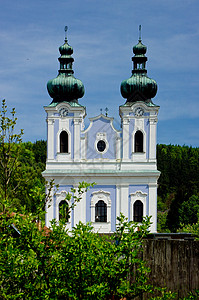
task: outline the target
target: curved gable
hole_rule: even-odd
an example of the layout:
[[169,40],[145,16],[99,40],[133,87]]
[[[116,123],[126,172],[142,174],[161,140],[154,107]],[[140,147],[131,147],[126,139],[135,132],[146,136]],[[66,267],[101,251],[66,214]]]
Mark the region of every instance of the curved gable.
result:
[[87,159],[97,159],[101,158],[108,159],[116,159],[116,139],[120,132],[115,129],[113,125],[113,118],[107,117],[102,114],[98,116],[93,118],[90,118],[90,124],[88,128],[84,131],[85,135],[86,135],[87,153],[86,155]]

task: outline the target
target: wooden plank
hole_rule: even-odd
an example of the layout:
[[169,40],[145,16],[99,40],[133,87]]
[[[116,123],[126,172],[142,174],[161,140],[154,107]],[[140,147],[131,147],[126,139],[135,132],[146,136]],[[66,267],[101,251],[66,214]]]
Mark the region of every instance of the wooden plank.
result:
[[143,249],[143,258],[147,263],[151,270],[150,277],[150,282],[156,286],[166,287],[173,292],[177,292],[178,298],[186,296],[189,291],[194,291],[195,289],[199,289],[199,241],[187,240],[157,240],[148,240],[144,241]]

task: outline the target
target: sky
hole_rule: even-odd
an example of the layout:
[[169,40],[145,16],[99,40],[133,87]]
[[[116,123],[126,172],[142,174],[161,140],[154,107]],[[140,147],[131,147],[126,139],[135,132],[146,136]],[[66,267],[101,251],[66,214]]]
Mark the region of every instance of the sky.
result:
[[68,26],[68,43],[74,48],[73,61],[74,76],[83,82],[85,89],[85,96],[79,100],[80,104],[86,106],[87,116],[84,124],[89,125],[89,118],[99,115],[101,108],[105,114],[105,107],[109,109],[108,116],[115,118],[115,128],[120,129],[119,106],[125,103],[125,99],[120,94],[120,83],[131,76],[132,64],[132,48],[138,41],[138,30],[140,23],[142,27],[142,41],[147,47],[147,68],[149,77],[155,79],[158,85],[158,92],[153,102],[160,106],[158,121],[157,143],[162,144],[175,144],[199,147],[199,17],[199,0],[193,0],[73,0],[69,1],[65,0],[31,0],[0,0],[0,100],[6,99],[9,112],[14,106],[18,120],[17,129],[24,129],[23,141],[34,141],[47,138],[46,127],[46,116],[43,107],[50,104],[51,100],[46,87],[47,81],[57,76],[59,67],[58,59],[59,55],[58,47],[63,44],[65,36],[64,27]]

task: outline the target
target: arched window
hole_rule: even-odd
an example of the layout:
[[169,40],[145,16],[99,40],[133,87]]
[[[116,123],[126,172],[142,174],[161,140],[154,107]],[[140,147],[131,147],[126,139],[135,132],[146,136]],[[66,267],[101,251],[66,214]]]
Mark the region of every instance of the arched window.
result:
[[62,131],[60,135],[60,153],[68,153],[68,133],[66,131]]
[[107,204],[102,200],[100,200],[96,203],[95,208],[95,222],[107,222]]
[[143,204],[140,200],[136,200],[133,206],[133,220],[136,222],[142,222],[143,216]]
[[143,152],[143,133],[141,131],[137,131],[135,134],[135,152]]
[[59,220],[65,220],[63,221],[68,222],[70,217],[69,214],[69,206],[67,202],[68,201],[62,200],[59,204]]

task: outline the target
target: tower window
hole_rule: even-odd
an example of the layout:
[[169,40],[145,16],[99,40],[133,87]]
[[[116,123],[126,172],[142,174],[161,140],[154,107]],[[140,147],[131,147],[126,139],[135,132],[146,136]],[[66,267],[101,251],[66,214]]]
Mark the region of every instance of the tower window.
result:
[[65,220],[63,221],[68,222],[70,217],[69,214],[69,206],[67,202],[68,201],[62,200],[59,204],[59,220]]
[[143,133],[141,131],[137,131],[135,134],[135,152],[143,152]]
[[136,200],[133,207],[133,220],[136,222],[142,222],[143,216],[143,204],[140,200]]
[[68,133],[66,131],[62,131],[60,135],[60,153],[68,153]]
[[96,203],[95,208],[95,222],[107,222],[107,207],[106,203],[102,200],[100,200]]

